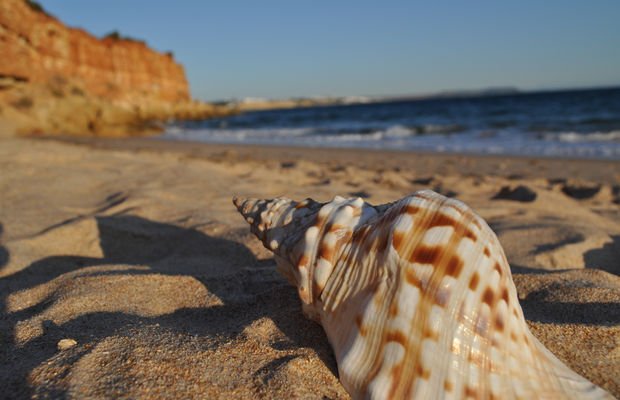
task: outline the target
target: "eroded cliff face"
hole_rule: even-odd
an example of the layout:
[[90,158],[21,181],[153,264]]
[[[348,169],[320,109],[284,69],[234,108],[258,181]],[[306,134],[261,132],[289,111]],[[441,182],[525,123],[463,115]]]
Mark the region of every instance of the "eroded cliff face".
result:
[[191,100],[187,80],[182,66],[174,61],[171,55],[158,53],[139,41],[110,38],[98,39],[83,30],[67,27],[26,0],[0,0],[0,137],[14,134],[41,135],[120,136],[155,134],[161,130],[163,121],[174,119],[202,119],[233,114],[235,108]]
[[99,39],[80,29],[68,28],[54,18],[32,8],[23,0],[0,0],[0,78],[27,81],[33,83],[47,82],[55,76],[69,77],[78,81],[88,93],[118,103],[128,105],[139,105],[153,101],[174,102],[190,100],[189,90],[183,67],[174,61],[171,55],[159,53],[149,48],[142,42],[110,38]]

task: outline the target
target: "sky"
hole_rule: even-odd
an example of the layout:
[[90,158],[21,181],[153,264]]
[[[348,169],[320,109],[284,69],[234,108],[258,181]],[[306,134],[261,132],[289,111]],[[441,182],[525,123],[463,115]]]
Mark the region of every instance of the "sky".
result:
[[142,39],[158,51],[173,51],[176,60],[184,65],[193,97],[204,100],[220,100],[249,97],[281,98],[294,97],[364,95],[378,96],[428,94],[442,91],[510,87],[528,90],[612,86],[620,86],[620,0],[522,0],[518,1],[448,0],[441,1],[289,0],[228,0],[224,1],[186,0],[39,0],[46,10],[70,26],[83,28],[99,37],[116,29],[124,35]]

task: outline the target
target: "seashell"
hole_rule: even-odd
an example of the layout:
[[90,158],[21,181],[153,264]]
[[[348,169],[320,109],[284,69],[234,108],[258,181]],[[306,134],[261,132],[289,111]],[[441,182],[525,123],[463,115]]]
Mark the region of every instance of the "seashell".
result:
[[336,197],[330,202],[322,204],[310,199],[299,202],[284,198],[270,200],[234,199],[234,204],[249,223],[252,231],[275,256],[278,269],[298,290],[304,314],[322,325],[335,354],[341,382],[353,398],[404,398],[427,399],[458,398],[511,399],[591,399],[614,398],[606,392],[571,370],[542,345],[528,330],[504,252],[495,234],[484,221],[462,202],[425,189],[393,203],[373,207],[359,198]]

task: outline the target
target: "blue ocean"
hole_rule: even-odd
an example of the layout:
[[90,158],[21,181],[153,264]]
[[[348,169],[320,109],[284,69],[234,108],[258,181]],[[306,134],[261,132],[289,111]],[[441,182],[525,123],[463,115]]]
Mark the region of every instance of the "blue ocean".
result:
[[620,88],[477,96],[439,97],[426,99],[373,102],[357,104],[249,112],[231,117],[194,122],[170,123],[163,137],[174,140],[186,140],[216,143],[237,143],[296,146],[361,148],[466,153],[616,159],[620,159]]

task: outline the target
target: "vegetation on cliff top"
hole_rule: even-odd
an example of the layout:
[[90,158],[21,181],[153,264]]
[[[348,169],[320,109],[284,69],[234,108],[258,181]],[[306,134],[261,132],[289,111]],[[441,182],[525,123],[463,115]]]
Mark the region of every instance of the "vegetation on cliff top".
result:
[[119,31],[115,30],[111,32],[110,32],[103,36],[103,39],[109,39],[117,41],[127,41],[139,43],[146,45],[146,41],[128,36],[122,35]]
[[[128,41],[142,44],[148,46],[145,40],[138,39],[128,36],[123,35],[119,31],[115,30],[110,32],[103,36],[103,39],[107,39],[117,41]],[[174,53],[171,51],[167,51],[163,53],[170,58],[174,60]]]
[[24,0],[26,4],[27,5],[33,10],[36,12],[37,12],[50,16],[50,14],[44,9],[42,5],[37,2],[33,0]]

